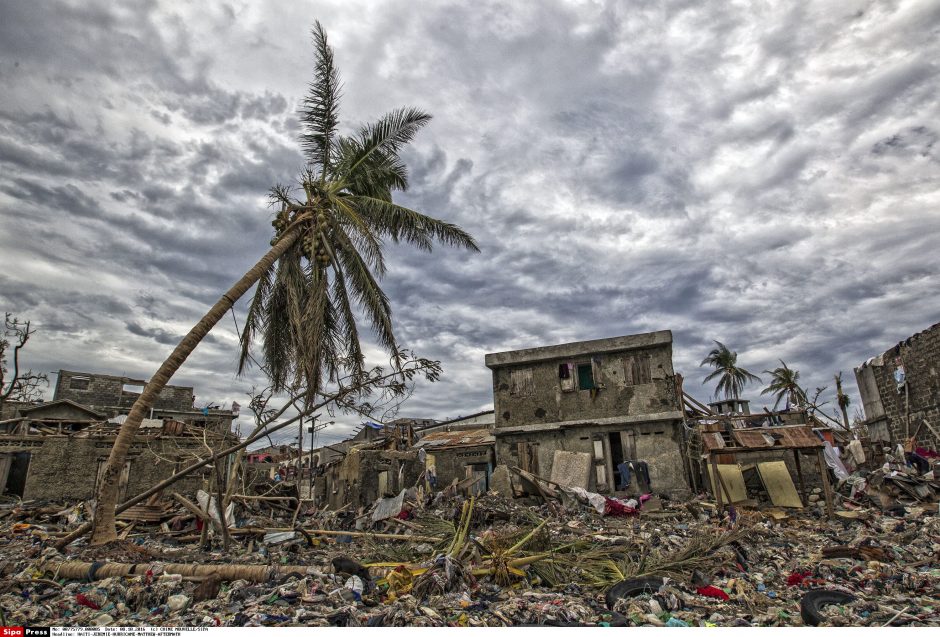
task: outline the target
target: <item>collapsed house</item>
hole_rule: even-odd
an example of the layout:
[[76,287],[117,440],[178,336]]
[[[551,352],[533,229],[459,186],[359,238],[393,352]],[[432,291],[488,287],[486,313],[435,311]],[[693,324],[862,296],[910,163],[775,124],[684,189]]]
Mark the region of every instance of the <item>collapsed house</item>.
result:
[[915,438],[912,450],[921,449],[936,452],[940,449],[940,322],[929,328],[898,343],[890,349],[869,359],[854,370],[865,416],[864,426],[872,443],[887,446],[903,445]]
[[[101,475],[120,426],[146,382],[125,377],[60,370],[52,402],[10,405],[0,425],[0,493],[29,500],[85,500],[93,498]],[[193,387],[167,386],[161,391],[149,416],[142,423],[119,479],[119,500],[131,497],[148,489],[195,459],[209,455],[206,444],[213,447],[235,439],[230,432],[235,413],[230,410],[214,409],[195,409]],[[202,485],[202,476],[196,473],[173,485],[169,490],[190,493]]]
[[567,486],[575,486],[601,493],[615,492],[642,493],[644,486],[651,486],[661,493],[682,494],[690,492],[683,456],[682,404],[672,361],[672,332],[657,332],[488,354],[484,358],[493,375],[495,423],[494,433],[497,461]]

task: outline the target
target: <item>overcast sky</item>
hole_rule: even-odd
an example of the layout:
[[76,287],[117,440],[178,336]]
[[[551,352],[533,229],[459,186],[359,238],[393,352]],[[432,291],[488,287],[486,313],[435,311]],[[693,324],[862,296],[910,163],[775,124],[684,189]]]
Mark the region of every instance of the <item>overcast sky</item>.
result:
[[[940,320],[940,198],[939,1],[726,2],[679,1],[469,2],[225,2],[213,3],[5,0],[0,6],[0,306],[40,328],[24,355],[26,365],[38,370],[77,369],[147,378],[215,299],[268,249],[271,232],[268,187],[295,179],[301,167],[296,110],[312,73],[311,25],[318,18],[328,31],[344,84],[342,121],[350,129],[397,106],[418,106],[435,116],[406,153],[413,185],[398,201],[460,225],[479,241],[480,255],[440,247],[430,254],[391,246],[384,288],[391,298],[399,343],[444,364],[441,383],[419,385],[400,415],[444,419],[492,407],[492,389],[484,353],[665,329],[674,331],[674,362],[694,397],[709,398],[699,363],[717,338],[739,352],[739,362],[754,373],[774,368],[781,358],[800,371],[808,389],[831,384],[840,369],[857,404],[852,367]],[[199,404],[242,402],[259,375],[236,378],[236,333],[226,316],[171,382],[195,386]],[[345,418],[323,440],[339,440],[358,419]],[[759,406],[763,401],[754,385],[746,393]]]

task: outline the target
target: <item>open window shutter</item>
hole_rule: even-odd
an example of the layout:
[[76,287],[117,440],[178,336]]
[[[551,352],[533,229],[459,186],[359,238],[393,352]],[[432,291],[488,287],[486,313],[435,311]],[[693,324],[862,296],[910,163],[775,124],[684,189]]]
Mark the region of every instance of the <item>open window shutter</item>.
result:
[[624,377],[624,386],[631,386],[635,384],[634,375],[633,358],[632,356],[628,356],[623,358]]

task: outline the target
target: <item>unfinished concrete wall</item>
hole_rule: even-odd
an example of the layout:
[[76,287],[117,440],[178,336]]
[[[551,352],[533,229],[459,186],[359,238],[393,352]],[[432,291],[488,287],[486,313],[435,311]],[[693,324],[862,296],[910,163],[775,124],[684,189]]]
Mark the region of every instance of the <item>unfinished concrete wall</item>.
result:
[[[556,449],[591,454],[593,461],[590,482],[585,488],[604,493],[615,493],[618,489],[616,470],[617,460],[643,460],[648,462],[652,489],[654,493],[677,497],[689,494],[687,475],[683,457],[681,425],[673,421],[657,423],[599,426],[586,426],[544,431],[504,434],[497,433],[496,450],[498,462],[523,467],[527,461],[519,455],[525,452],[525,446],[533,447],[537,465],[537,473],[543,477],[550,477]],[[631,488],[621,494],[636,494],[636,479],[631,481]],[[626,450],[623,445],[624,440],[628,441]]]
[[[147,382],[126,377],[60,370],[55,389],[54,400],[67,399],[100,410],[107,411],[110,416],[130,408],[139,396],[140,391],[125,391],[124,385],[140,387],[141,391]],[[188,387],[167,385],[160,393],[154,405],[154,409],[191,410],[193,406],[193,387]]]
[[487,364],[493,371],[495,422],[497,428],[584,419],[674,412],[682,409],[677,392],[672,361],[671,335],[668,331],[650,334],[487,355]]
[[[80,438],[61,436],[45,436],[39,440],[30,441],[27,449],[31,455],[23,499],[50,500],[86,500],[94,497],[99,467],[106,461],[114,439]],[[146,490],[193,461],[193,453],[206,453],[201,443],[192,439],[165,438],[133,444],[129,453],[129,466],[126,497],[131,497]],[[166,491],[191,495],[202,485],[203,475],[198,472],[192,476],[182,479]],[[14,442],[0,443],[4,450]],[[14,443],[18,449],[24,443]]]
[[495,457],[494,447],[489,445],[477,446],[459,447],[446,449],[428,450],[428,456],[433,455],[438,487],[441,488],[450,484],[455,480],[461,481],[468,477],[467,469],[468,465],[488,465],[491,471],[494,465]]
[[[866,413],[866,420],[873,421],[884,419],[893,442],[899,443],[919,429],[918,442],[920,446],[940,450],[940,366],[940,322],[926,330],[911,337],[855,370]],[[905,374],[905,386],[899,390],[894,375],[898,366],[903,366]]]
[[353,447],[342,460],[328,467],[323,476],[316,478],[320,482],[314,492],[325,499],[331,510],[336,510],[345,506],[354,511],[360,508],[368,507],[380,497],[387,495],[397,495],[401,489],[415,486],[424,471],[424,466],[417,459],[417,451],[400,452],[371,449],[361,449]]

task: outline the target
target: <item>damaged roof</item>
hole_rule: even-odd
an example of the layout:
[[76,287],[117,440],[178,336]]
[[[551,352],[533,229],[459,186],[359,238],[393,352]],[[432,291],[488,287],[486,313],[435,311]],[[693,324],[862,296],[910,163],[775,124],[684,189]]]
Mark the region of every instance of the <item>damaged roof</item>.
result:
[[495,438],[489,429],[477,429],[433,432],[425,436],[413,446],[417,448],[436,449],[442,448],[480,446],[494,444]]
[[730,434],[718,424],[708,425],[712,432],[702,431],[702,442],[706,451],[729,449],[743,449],[782,448],[788,449],[811,448],[820,448],[824,446],[823,442],[819,439],[808,425],[799,425],[737,429],[732,429]]

